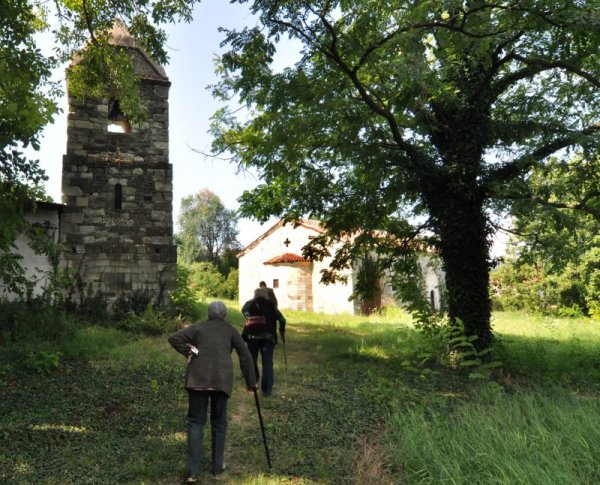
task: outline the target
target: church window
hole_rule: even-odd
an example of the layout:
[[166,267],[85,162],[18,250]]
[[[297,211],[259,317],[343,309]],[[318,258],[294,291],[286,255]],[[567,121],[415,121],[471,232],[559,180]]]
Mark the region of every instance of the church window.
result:
[[279,280],[277,279],[273,279],[273,283],[272,287],[275,288],[279,288]]
[[121,210],[122,208],[123,195],[122,194],[122,186],[119,182],[115,185],[114,196],[114,206],[115,210]]
[[130,133],[131,129],[129,122],[120,107],[118,99],[110,98],[108,105],[108,131],[112,133]]
[[430,301],[431,307],[433,311],[436,311],[435,298],[435,293],[432,289],[430,292]]

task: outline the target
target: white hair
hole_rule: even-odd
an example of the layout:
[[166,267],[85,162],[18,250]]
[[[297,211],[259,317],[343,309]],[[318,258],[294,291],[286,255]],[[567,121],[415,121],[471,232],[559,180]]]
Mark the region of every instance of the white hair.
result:
[[227,313],[227,309],[225,305],[222,301],[212,301],[208,306],[208,319],[225,319]]

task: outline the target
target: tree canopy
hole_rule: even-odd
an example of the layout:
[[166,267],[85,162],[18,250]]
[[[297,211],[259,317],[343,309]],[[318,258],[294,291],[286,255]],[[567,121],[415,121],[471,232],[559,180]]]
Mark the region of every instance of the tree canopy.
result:
[[513,221],[509,255],[493,273],[494,283],[500,304],[511,309],[524,309],[538,311],[555,311],[565,314],[582,314],[600,317],[600,196],[600,158],[589,160],[577,155],[568,160],[551,159],[546,165],[533,169],[527,178],[530,198],[516,201],[511,210]]
[[[224,43],[230,49],[220,60],[221,81],[213,90],[227,105],[235,96],[247,110],[234,112],[225,107],[214,116],[215,152],[229,152],[241,166],[257,168],[264,183],[242,196],[242,213],[262,220],[275,215],[292,221],[307,215],[321,220],[327,232],[304,248],[308,257],[322,258],[331,242],[349,234],[359,234],[337,252],[332,269],[348,265],[354,255],[368,247],[394,259],[421,236],[438,249],[445,270],[450,318],[462,321],[467,335],[475,335],[478,349],[491,344],[489,281],[491,220],[521,198],[531,199],[527,177],[533,167],[544,165],[552,155],[562,157],[573,147],[589,154],[598,148],[600,128],[600,55],[600,12],[595,1],[545,0],[489,2],[484,1],[430,0],[415,2],[344,1],[290,2],[255,0],[251,6],[261,25],[239,31],[227,31]],[[291,37],[301,44],[300,61],[281,71],[273,71],[272,62],[283,37]]]
[[185,263],[208,261],[227,274],[231,266],[236,266],[231,260],[231,255],[238,251],[240,247],[237,237],[238,233],[237,228],[238,217],[236,211],[227,209],[216,194],[207,189],[202,189],[198,193],[182,198],[178,223],[181,229],[178,235],[180,260]]
[[46,180],[37,161],[26,160],[21,149],[27,146],[39,147],[38,133],[42,126],[51,121],[58,109],[52,100],[56,92],[49,80],[54,60],[44,56],[35,44],[35,34],[43,24],[35,14],[29,2],[22,0],[6,0],[0,8],[0,217],[2,221],[0,232],[0,281],[14,291],[23,280],[18,255],[14,254],[12,245],[18,233],[26,230],[24,211],[31,206],[31,200],[43,197],[42,183]]

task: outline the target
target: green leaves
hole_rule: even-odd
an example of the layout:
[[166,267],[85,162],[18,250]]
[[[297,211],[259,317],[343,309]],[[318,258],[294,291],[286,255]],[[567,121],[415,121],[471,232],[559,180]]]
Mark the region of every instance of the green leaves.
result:
[[598,250],[600,227],[600,157],[588,158],[578,155],[569,160],[551,159],[546,165],[532,171],[527,178],[529,194],[513,204],[514,227],[513,250],[507,261],[494,272],[498,302],[508,308],[530,308],[535,311],[552,312],[571,312],[597,315],[600,301],[600,287],[596,281],[600,255]]
[[[37,161],[27,160],[21,153],[21,147],[39,148],[39,135],[43,127],[53,119],[58,110],[56,103],[60,90],[57,84],[50,80],[51,72],[62,63],[73,61],[68,73],[70,94],[76,97],[118,97],[121,108],[131,121],[139,123],[145,120],[146,112],[140,98],[136,79],[130,58],[125,51],[112,45],[109,34],[116,19],[126,25],[130,32],[156,62],[163,65],[168,59],[165,47],[166,34],[158,25],[181,19],[189,21],[195,0],[131,0],[115,2],[104,0],[59,0],[50,3],[27,0],[3,0],[0,10],[0,215],[3,221],[3,228],[0,232],[0,258],[5,264],[0,265],[0,280],[12,287],[23,280],[18,260],[11,252],[11,246],[17,234],[25,228],[24,209],[34,200],[43,198],[43,183],[45,177]],[[54,56],[48,56],[38,47],[38,42],[46,42],[54,45]],[[52,33],[46,32],[50,25]]]
[[238,217],[235,211],[226,209],[219,197],[208,189],[202,189],[198,193],[183,198],[178,223],[181,229],[178,235],[179,243],[179,253],[183,263],[190,263],[200,261],[204,261],[221,266],[224,274],[228,273],[230,268],[229,253],[237,250],[239,246],[237,239],[237,225]]
[[51,70],[55,65],[54,58],[45,58],[35,43],[35,34],[42,28],[32,6],[26,0],[8,0],[3,2],[0,19],[0,148],[19,143],[26,145],[37,142],[37,135],[42,126],[51,120],[58,109],[53,101],[58,93],[49,80]]
[[[260,26],[238,32],[228,31],[224,44],[230,47],[218,68],[222,80],[216,91],[228,101],[238,95],[244,109],[237,117],[232,110],[219,112],[214,119],[214,151],[231,155],[240,166],[255,168],[265,183],[242,197],[242,213],[266,220],[270,215],[294,220],[305,216],[321,219],[330,242],[343,235],[404,228],[392,234],[398,238],[395,246],[388,241],[379,245],[371,238],[357,238],[343,246],[333,265],[337,269],[369,245],[392,260],[407,239],[415,240],[427,229],[440,250],[448,281],[450,315],[463,319],[467,333],[481,330],[483,341],[488,341],[489,319],[487,288],[489,209],[505,206],[528,184],[525,175],[531,167],[542,166],[550,156],[568,147],[591,147],[599,143],[600,104],[597,92],[600,85],[599,31],[593,27],[596,17],[589,14],[595,3],[535,0],[517,5],[433,0],[401,5],[382,2],[346,1],[331,3],[272,2],[258,0],[252,10],[260,16]],[[272,62],[285,34],[301,44],[301,60],[279,72],[272,71]],[[306,253],[321,254],[321,243],[310,243]],[[464,268],[474,272],[467,277]]]

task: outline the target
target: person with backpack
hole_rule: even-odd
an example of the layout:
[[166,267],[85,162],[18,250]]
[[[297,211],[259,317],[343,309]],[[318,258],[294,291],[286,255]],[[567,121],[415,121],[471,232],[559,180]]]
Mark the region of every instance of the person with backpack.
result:
[[239,332],[226,320],[227,308],[222,301],[213,301],[208,306],[208,320],[191,325],[174,333],[167,340],[175,350],[185,356],[188,360],[186,372],[185,385],[189,399],[187,432],[188,473],[186,483],[197,483],[202,455],[204,425],[207,420],[207,412],[210,404],[210,414],[212,445],[212,472],[215,476],[225,471],[224,452],[227,423],[227,403],[233,387],[233,368],[231,354],[233,349],[237,353],[242,374],[245,380],[247,391],[256,391],[256,380],[252,357]]
[[275,308],[278,308],[278,301],[272,288],[268,287],[265,281],[260,281],[259,286],[261,288],[265,288],[267,291],[267,299],[271,301],[275,306]]
[[[257,288],[254,292],[254,298],[244,304],[241,311],[246,319],[246,323],[241,336],[246,342],[254,363],[256,380],[261,382],[261,390],[264,396],[271,396],[274,382],[273,359],[274,348],[277,342],[277,326],[279,322],[279,332],[283,341],[285,342],[285,330],[286,320],[270,299],[266,288]],[[258,366],[258,354],[261,353],[262,378]]]

